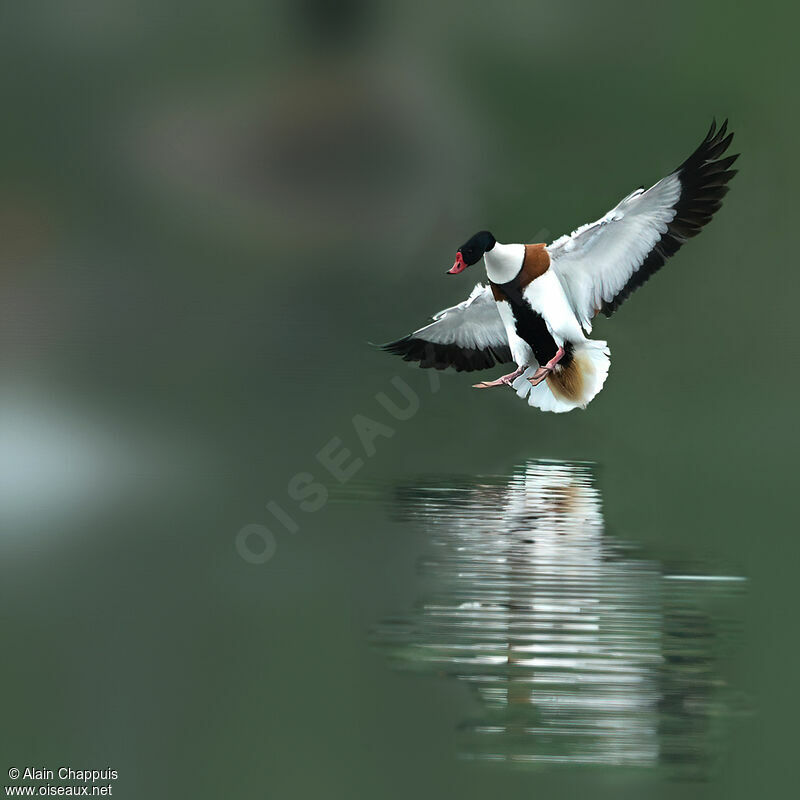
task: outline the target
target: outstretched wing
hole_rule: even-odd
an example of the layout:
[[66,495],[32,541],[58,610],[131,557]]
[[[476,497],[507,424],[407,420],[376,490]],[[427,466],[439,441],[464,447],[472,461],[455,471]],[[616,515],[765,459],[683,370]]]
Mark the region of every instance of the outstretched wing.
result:
[[458,371],[473,371],[489,368],[498,363],[510,362],[512,358],[505,329],[490,288],[478,283],[467,300],[435,315],[431,323],[403,338],[382,346],[383,350],[401,356],[407,361],[419,361],[422,368],[434,367],[439,370],[452,366]]
[[736,173],[731,167],[739,154],[720,159],[730,144],[734,134],[726,135],[727,120],[717,132],[715,121],[698,149],[672,173],[647,190],[639,189],[626,197],[600,220],[586,225],[552,243],[548,248],[552,265],[561,280],[574,311],[585,329],[591,331],[591,319],[600,311],[609,317],[633,291],[646,282],[687,239],[696,235],[720,207],[728,188],[727,184]]

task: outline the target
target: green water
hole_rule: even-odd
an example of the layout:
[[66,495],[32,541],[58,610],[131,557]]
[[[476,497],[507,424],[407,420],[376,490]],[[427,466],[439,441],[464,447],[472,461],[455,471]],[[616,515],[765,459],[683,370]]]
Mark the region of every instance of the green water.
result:
[[[0,207],[0,768],[115,769],[114,797],[437,798],[520,797],[740,798],[785,796],[796,756],[797,354],[795,12],[784,5],[590,3],[232,3],[33,3],[6,9],[0,31],[6,111],[0,142],[4,179]],[[547,241],[601,215],[627,193],[668,173],[699,143],[713,116],[730,118],[740,170],[715,221],[594,332],[611,346],[612,366],[606,386],[585,412],[539,414],[504,390],[473,392],[474,375],[427,374],[368,345],[399,337],[468,294],[480,273],[446,277],[457,244],[484,227],[506,241]]]
[[709,779],[720,753],[720,736],[729,721],[746,709],[742,694],[724,678],[739,642],[742,591],[748,582],[744,576],[712,571],[711,566],[690,558],[665,563],[643,555],[633,544],[605,535],[600,492],[595,488],[590,465],[550,462],[529,462],[507,476],[480,476],[400,489],[395,503],[402,518],[420,525],[430,536],[429,552],[420,560],[425,589],[410,615],[387,618],[376,627],[373,640],[397,668],[447,676],[466,683],[479,707],[478,716],[459,724],[458,754],[461,759],[495,762],[505,767],[590,766],[654,769],[667,778]]

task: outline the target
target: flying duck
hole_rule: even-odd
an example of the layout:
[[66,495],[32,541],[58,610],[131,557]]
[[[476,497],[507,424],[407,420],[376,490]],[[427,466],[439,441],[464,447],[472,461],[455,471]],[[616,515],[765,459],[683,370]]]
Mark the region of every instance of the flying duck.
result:
[[632,292],[646,282],[687,239],[696,235],[720,207],[736,170],[730,169],[739,154],[722,158],[733,138],[725,121],[718,131],[714,121],[700,146],[674,171],[647,190],[642,187],[627,196],[602,218],[548,244],[502,244],[487,230],[477,233],[457,250],[455,262],[448,274],[457,274],[484,259],[489,286],[478,283],[466,301],[437,313],[429,324],[382,348],[426,368],[472,371],[491,368],[497,363],[515,363],[516,370],[499,378],[474,384],[475,388],[510,386],[531,405],[544,411],[563,412],[585,407],[602,389],[610,366],[610,352],[606,342],[587,338],[597,313],[610,317]]

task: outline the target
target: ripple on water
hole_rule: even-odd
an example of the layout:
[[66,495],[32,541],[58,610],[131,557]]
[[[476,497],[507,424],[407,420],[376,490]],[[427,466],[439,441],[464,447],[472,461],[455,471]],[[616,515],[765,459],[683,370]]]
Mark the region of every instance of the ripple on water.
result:
[[733,711],[734,693],[719,674],[720,655],[736,640],[735,600],[745,588],[745,579],[732,573],[718,574],[698,562],[682,561],[677,571],[652,556],[642,556],[635,546],[604,534],[601,501],[590,464],[534,461],[509,476],[450,479],[445,484],[404,487],[395,491],[394,513],[430,531],[430,545],[420,564],[425,590],[414,610],[377,624],[372,639],[396,668],[447,675],[470,686],[480,702],[480,716],[463,722],[457,734],[461,757],[518,764],[595,764],[667,768],[676,776],[703,778],[720,747],[721,721]]

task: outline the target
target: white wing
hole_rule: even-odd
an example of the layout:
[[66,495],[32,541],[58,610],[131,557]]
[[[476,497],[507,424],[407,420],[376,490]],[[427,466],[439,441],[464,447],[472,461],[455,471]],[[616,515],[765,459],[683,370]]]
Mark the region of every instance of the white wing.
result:
[[382,346],[385,351],[402,356],[406,361],[420,361],[420,367],[442,369],[451,366],[458,371],[471,371],[489,368],[498,363],[510,362],[512,358],[505,329],[490,288],[478,283],[468,299],[457,305],[439,312],[428,325],[399,340]]
[[727,184],[737,171],[729,169],[738,155],[720,159],[732,140],[733,134],[726,135],[727,119],[718,132],[714,122],[701,145],[679,168],[647,190],[639,189],[626,197],[600,220],[586,225],[552,243],[548,248],[553,268],[560,278],[575,313],[584,328],[591,332],[591,320],[600,310],[608,317],[637,288],[647,281],[687,239],[697,234],[719,208],[728,189]]

